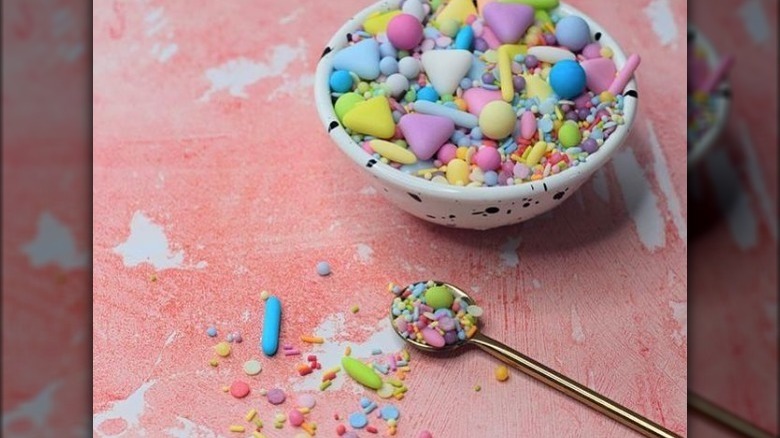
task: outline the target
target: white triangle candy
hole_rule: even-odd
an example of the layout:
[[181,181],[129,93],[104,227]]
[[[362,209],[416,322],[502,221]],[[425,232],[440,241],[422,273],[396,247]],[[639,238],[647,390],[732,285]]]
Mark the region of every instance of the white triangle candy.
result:
[[460,82],[469,71],[471,67],[473,58],[471,53],[466,50],[431,50],[422,54],[421,60],[426,74],[432,85],[439,95],[450,95],[454,93],[459,86]]

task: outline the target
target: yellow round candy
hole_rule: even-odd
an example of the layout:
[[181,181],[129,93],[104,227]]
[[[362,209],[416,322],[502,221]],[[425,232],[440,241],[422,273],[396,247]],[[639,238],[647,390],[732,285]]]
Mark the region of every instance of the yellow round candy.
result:
[[604,92],[600,93],[599,98],[602,103],[611,102],[615,100],[615,96],[611,93],[608,91],[602,91]]
[[600,55],[604,58],[611,58],[613,55],[613,50],[608,47],[602,47],[600,51]]
[[469,170],[469,166],[463,159],[455,158],[448,163],[447,168],[446,175],[447,181],[451,184],[455,185],[459,184],[464,185],[468,183]]
[[495,376],[498,381],[506,381],[509,377],[509,371],[507,367],[502,365],[498,366],[495,370]]
[[463,160],[465,160],[467,156],[469,147],[461,146],[456,149],[456,158]]
[[230,354],[231,350],[231,347],[229,343],[224,341],[219,343],[214,347],[217,354],[222,357],[226,357]]
[[497,140],[503,139],[511,134],[515,127],[517,117],[512,107],[509,103],[502,101],[493,101],[484,106],[479,116],[479,126],[483,134],[489,138]]

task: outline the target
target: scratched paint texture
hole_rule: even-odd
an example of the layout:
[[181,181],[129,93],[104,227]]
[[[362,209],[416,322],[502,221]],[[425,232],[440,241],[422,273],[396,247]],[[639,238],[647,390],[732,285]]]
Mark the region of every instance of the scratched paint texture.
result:
[[[685,28],[686,6],[683,1],[572,2],[607,27],[628,52],[640,52],[640,114],[626,148],[572,199],[547,215],[519,226],[486,232],[445,229],[416,220],[386,203],[330,142],[319,123],[311,95],[314,67],[329,35],[368,1],[321,2],[207,2],[101,1],[94,4],[94,363],[93,435],[204,436],[230,435],[226,428],[254,406],[268,425],[276,411],[256,393],[236,401],[219,389],[242,375],[241,364],[258,353],[262,288],[281,296],[284,308],[283,341],[295,343],[299,335],[319,332],[329,337],[320,354],[327,369],[346,343],[390,349],[397,345],[384,320],[391,296],[384,289],[389,280],[404,283],[429,278],[448,280],[473,292],[485,310],[483,331],[682,434],[686,428],[686,305]],[[496,360],[473,350],[446,360],[413,353],[408,396],[398,403],[403,413],[398,436],[411,437],[426,427],[437,437],[466,437],[478,430],[486,436],[623,437],[626,429],[516,372],[505,384],[492,378]],[[334,410],[344,415],[357,409],[358,388],[340,377],[332,390],[316,394],[318,405],[310,416],[325,436],[332,434]],[[264,371],[250,380],[254,390],[276,386],[290,390],[308,385],[294,374],[295,358],[262,359]],[[213,342],[203,332],[210,325],[243,332],[245,341],[217,368],[208,367]],[[335,273],[320,279],[313,268],[318,260],[329,260]],[[293,436],[289,426],[282,430],[265,427],[268,437]],[[347,310],[354,303],[361,307],[356,315]]]
[[[777,253],[777,189],[778,185],[777,152],[777,123],[777,102],[773,99],[767,102],[766,96],[777,96],[777,2],[762,0],[742,0],[715,4],[710,2],[692,3],[691,20],[721,54],[734,54],[737,63],[729,76],[733,95],[731,114],[722,136],[702,163],[689,174],[692,213],[690,265],[691,325],[690,389],[774,434],[779,433],[777,415],[778,410]],[[698,417],[692,415],[689,430],[692,436],[732,436],[714,428]]]

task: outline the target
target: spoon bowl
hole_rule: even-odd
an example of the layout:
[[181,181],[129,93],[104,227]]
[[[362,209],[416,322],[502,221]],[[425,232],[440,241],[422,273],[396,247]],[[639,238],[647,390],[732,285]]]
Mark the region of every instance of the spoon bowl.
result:
[[[438,354],[452,352],[468,344],[475,345],[489,354],[541,382],[580,402],[647,437],[680,438],[677,434],[631,410],[521,353],[479,332],[479,316],[473,326],[474,330],[463,339],[440,347],[436,347],[409,337],[397,326],[396,320],[400,316],[393,314],[393,307],[391,303],[390,320],[394,331],[405,341],[421,351]],[[407,291],[423,283],[427,289],[437,286],[445,286],[452,295],[453,301],[461,300],[468,306],[476,305],[476,301],[459,287],[443,281],[416,282],[403,290]],[[419,292],[415,297],[415,305],[422,304],[428,295]],[[428,331],[432,325],[423,329]],[[415,315],[420,315],[417,308]],[[432,303],[430,308],[437,307]]]

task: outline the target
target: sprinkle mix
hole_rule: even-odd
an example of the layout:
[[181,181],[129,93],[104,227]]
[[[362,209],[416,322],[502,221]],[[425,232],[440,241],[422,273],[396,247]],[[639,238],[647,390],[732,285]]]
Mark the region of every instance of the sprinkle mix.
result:
[[447,285],[438,285],[431,281],[413,284],[402,290],[398,289],[397,296],[393,301],[392,310],[393,324],[401,335],[432,347],[439,348],[460,342],[472,337],[476,333],[478,319],[482,314],[482,309],[474,305],[469,306],[464,299],[456,299]]
[[489,2],[477,9],[471,0],[405,0],[399,9],[370,15],[357,32],[348,35],[349,45],[334,54],[329,82],[336,115],[353,140],[376,159],[407,173],[440,183],[462,186],[500,186],[539,180],[578,165],[598,150],[623,122],[623,106],[626,96],[637,97],[634,91],[622,94],[641,59],[632,54],[618,72],[610,48],[599,43],[600,34],[592,35],[588,23],[579,16],[565,16],[557,10],[558,1]]

